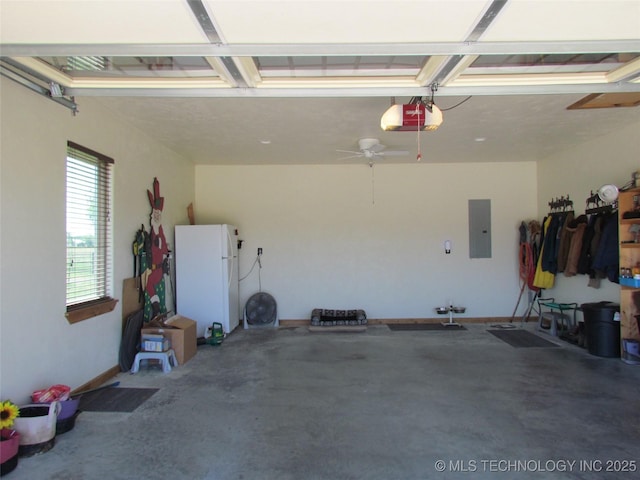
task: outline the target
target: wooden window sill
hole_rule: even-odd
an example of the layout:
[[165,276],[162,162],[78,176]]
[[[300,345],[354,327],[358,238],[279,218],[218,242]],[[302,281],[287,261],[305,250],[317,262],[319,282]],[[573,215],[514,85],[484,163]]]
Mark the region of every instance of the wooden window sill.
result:
[[89,305],[76,308],[67,311],[65,315],[69,323],[72,324],[112,311],[115,307],[118,301],[119,300],[109,298],[93,303]]

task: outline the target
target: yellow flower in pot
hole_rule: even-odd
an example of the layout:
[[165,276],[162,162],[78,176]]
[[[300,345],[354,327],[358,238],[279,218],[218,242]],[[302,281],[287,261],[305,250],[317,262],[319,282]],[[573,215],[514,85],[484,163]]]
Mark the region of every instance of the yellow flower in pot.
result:
[[0,429],[9,428],[13,426],[14,421],[19,415],[19,410],[18,406],[11,402],[12,401],[6,401],[0,402]]

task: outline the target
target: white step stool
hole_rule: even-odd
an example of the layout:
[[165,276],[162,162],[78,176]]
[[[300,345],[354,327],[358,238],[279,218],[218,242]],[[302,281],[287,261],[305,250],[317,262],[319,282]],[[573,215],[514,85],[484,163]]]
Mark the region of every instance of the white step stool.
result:
[[174,367],[178,365],[178,363],[173,349],[169,349],[169,350],[161,352],[156,352],[146,351],[138,352],[135,357],[131,370],[131,373],[137,373],[139,369],[139,365],[141,360],[146,360],[153,359],[160,360],[162,363],[163,372],[168,374],[171,370],[171,364],[172,362]]

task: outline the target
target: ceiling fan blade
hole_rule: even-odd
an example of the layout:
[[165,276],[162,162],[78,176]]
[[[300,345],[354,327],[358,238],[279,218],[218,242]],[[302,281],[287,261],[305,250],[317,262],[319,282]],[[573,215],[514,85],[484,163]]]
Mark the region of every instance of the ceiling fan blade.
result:
[[353,155],[339,158],[338,160],[343,160],[355,158],[359,158],[363,156],[362,154],[355,154],[357,155]]
[[409,151],[384,151],[379,153],[376,155],[385,156],[405,156],[409,154]]
[[364,155],[363,153],[359,151],[343,150],[338,149],[335,151],[343,153],[350,153],[355,155],[353,156],[360,156]]

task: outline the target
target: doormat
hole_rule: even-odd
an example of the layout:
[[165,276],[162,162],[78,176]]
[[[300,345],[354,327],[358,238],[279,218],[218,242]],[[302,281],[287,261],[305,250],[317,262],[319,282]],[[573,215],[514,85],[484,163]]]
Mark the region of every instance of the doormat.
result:
[[525,330],[486,330],[490,333],[501,340],[516,348],[543,347],[541,348],[558,347],[560,346]]
[[106,388],[82,394],[79,405],[80,411],[107,412],[132,412],[159,390],[158,388]]
[[467,330],[464,326],[459,324],[457,325],[444,325],[441,323],[421,323],[409,324],[395,323],[387,324],[388,328],[393,331],[420,331],[424,330],[431,331],[444,331],[451,330],[449,331]]

